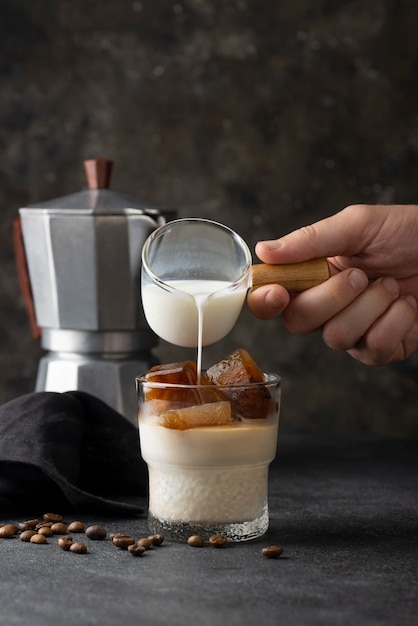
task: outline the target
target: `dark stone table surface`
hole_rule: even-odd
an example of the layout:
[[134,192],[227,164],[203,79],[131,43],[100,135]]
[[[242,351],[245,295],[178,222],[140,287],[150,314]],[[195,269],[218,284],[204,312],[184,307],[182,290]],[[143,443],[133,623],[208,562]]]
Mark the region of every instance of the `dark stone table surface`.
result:
[[[108,538],[102,541],[85,540],[90,551],[83,556],[59,550],[54,537],[47,545],[27,544],[16,538],[0,540],[0,623],[6,625],[131,625],[135,624],[180,626],[305,625],[417,625],[418,605],[418,457],[416,441],[389,440],[371,437],[281,429],[277,460],[272,464],[270,476],[271,525],[267,535],[257,542],[229,545],[219,550],[211,547],[196,548],[169,542],[148,551],[140,559],[114,547]],[[87,523],[102,523],[109,533],[120,531],[140,536],[147,535],[146,520],[133,518],[105,518],[73,511],[65,513],[66,521],[78,518]],[[278,543],[285,549],[280,560],[269,560],[262,556],[261,548]],[[0,511],[0,523],[15,522],[42,515],[42,511],[30,511],[18,518],[6,519]]]

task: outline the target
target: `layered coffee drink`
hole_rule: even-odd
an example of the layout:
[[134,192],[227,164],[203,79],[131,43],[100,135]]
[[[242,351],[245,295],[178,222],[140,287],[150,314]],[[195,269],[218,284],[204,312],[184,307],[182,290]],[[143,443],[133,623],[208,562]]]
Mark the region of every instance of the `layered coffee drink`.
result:
[[137,380],[139,403],[139,425],[141,453],[149,468],[149,523],[151,532],[164,534],[169,539],[186,540],[191,534],[199,534],[205,537],[218,533],[225,535],[230,541],[242,541],[256,538],[265,533],[268,527],[268,468],[276,453],[280,400],[280,379],[277,375],[263,373],[245,350],[238,349],[202,373],[192,361],[156,366]]

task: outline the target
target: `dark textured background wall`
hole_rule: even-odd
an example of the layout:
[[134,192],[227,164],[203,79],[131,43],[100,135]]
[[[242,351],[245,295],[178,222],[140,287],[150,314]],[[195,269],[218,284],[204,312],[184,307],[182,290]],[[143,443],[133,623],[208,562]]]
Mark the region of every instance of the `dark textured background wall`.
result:
[[[12,221],[20,206],[78,191],[84,186],[82,160],[100,155],[115,160],[112,189],[141,195],[178,208],[179,216],[202,216],[222,221],[240,232],[252,247],[258,239],[271,238],[336,211],[351,203],[405,203],[417,201],[418,133],[418,4],[412,0],[268,0],[196,0],[139,2],[131,0],[2,0],[0,10],[0,203],[2,214],[0,225],[1,300],[0,313],[0,401],[32,390],[41,348],[31,339],[15,272],[11,235]],[[277,320],[266,323],[256,320],[246,311],[229,337],[206,351],[207,361],[224,355],[231,347],[244,346],[264,368],[278,371],[284,377],[282,423],[364,430],[394,435],[418,434],[416,360],[394,367],[370,369],[324,347],[319,336],[291,337]],[[184,353],[166,344],[157,349],[162,360],[182,358]]]

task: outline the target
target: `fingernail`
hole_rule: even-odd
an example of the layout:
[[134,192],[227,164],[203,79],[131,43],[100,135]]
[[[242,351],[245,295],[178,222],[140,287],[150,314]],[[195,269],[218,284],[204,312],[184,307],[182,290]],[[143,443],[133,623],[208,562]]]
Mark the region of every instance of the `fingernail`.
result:
[[405,300],[415,309],[416,312],[418,309],[418,305],[416,300],[413,296],[408,294],[408,295],[405,296]]
[[385,277],[382,281],[382,285],[384,286],[387,291],[393,295],[398,295],[399,291],[399,286],[397,282],[394,278],[390,277]]
[[256,246],[262,246],[267,249],[271,250],[276,249],[278,249],[282,244],[280,239],[275,239],[277,240],[269,240],[259,241]]
[[365,288],[368,284],[368,279],[365,273],[358,269],[353,269],[348,276],[348,280],[354,289],[359,291]]
[[265,302],[266,306],[272,310],[277,310],[282,308],[284,303],[282,300],[274,290],[269,290],[265,296]]

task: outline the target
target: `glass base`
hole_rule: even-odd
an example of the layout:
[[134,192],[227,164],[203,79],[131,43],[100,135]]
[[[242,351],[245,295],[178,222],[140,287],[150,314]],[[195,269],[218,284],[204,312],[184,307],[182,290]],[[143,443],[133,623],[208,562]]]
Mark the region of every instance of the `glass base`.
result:
[[212,534],[220,534],[226,537],[231,542],[240,542],[253,540],[258,538],[265,534],[268,529],[269,521],[268,507],[266,503],[260,516],[253,520],[240,522],[222,523],[187,522],[158,519],[149,512],[148,519],[148,525],[151,533],[164,535],[165,539],[173,541],[186,542],[191,535],[199,534],[206,542]]

